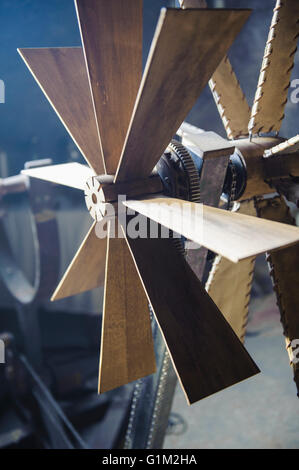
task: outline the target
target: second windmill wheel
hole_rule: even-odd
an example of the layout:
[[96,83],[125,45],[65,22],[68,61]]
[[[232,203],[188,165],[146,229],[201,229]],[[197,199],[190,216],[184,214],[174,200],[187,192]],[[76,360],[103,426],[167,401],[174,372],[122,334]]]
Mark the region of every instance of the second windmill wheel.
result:
[[[250,14],[249,10],[200,10],[162,9],[144,72],[142,77],[142,0],[75,0],[83,48],[20,49],[21,55],[84,156],[90,168],[73,165],[57,166],[26,172],[31,176],[85,190],[89,210],[95,221],[53,296],[54,300],[93,288],[105,282],[100,362],[99,391],[104,392],[155,372],[155,361],[148,306],[149,301],[159,326],[187,400],[191,403],[256,374],[259,370],[176,246],[172,238],[130,237],[127,228],[128,220],[122,223],[123,236],[115,236],[113,225],[120,213],[108,219],[109,235],[106,239],[98,238],[95,231],[96,223],[105,215],[106,203],[115,203],[120,195],[127,196],[126,206],[175,231],[180,227],[183,236],[235,261],[299,242],[298,228],[204,206],[202,211],[198,211],[199,204],[191,199],[192,168],[179,152],[168,147],[173,137],[225,55]],[[232,147],[225,142],[221,153],[228,155]],[[160,165],[167,175],[152,171]],[[185,215],[189,213],[195,215],[191,222]],[[227,242],[233,235],[234,247]],[[212,143],[208,138],[206,148]]]

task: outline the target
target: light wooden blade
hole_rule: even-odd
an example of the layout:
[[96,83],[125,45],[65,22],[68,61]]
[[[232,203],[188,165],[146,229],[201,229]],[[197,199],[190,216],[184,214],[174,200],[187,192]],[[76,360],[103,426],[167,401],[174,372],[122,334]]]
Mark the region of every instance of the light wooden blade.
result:
[[121,238],[109,238],[107,249],[107,258],[102,330],[100,367],[99,382],[99,392],[103,393],[153,373],[156,369],[152,332],[150,320],[149,305],[142,285],[125,239]]
[[210,87],[226,132],[229,139],[234,139],[248,135],[248,125],[251,110],[236,75],[228,58],[229,57],[225,57],[213,75],[209,83]]
[[284,111],[287,100],[291,74],[294,64],[294,59],[296,51],[299,32],[299,2],[292,0],[277,0],[266,46],[257,89],[251,114],[251,118],[249,124],[249,132],[255,134],[261,132],[266,133],[272,131],[279,131],[284,117]]
[[299,239],[299,228],[260,219],[212,207],[172,198],[157,198],[143,200],[127,201],[123,203],[131,209],[144,215],[154,221],[161,224],[170,229],[224,257],[234,262],[297,243]]
[[105,162],[107,174],[115,174],[121,153],[141,79],[142,71],[142,0],[75,0],[90,82],[100,138]]
[[95,176],[95,172],[90,168],[85,165],[82,165],[78,163],[65,163],[67,164],[53,165],[44,167],[28,169],[29,170],[22,170],[21,173],[33,178],[35,178],[61,185],[64,185],[73,188],[84,190],[85,184],[90,177]]
[[166,343],[171,358],[187,399],[190,404],[260,372],[244,348],[183,257],[177,250],[172,240],[168,239],[139,238],[133,239],[127,237],[128,242],[146,292]]
[[[226,56],[222,61],[214,73],[209,83],[210,88],[214,98],[221,118],[228,137],[230,139],[248,135],[248,124],[250,117],[250,108],[247,102],[246,98],[228,57]],[[182,8],[206,8],[207,4],[205,0],[180,0],[180,4]]]
[[[284,249],[276,253],[271,253],[267,257],[277,299],[277,303],[281,314],[281,320],[286,341],[286,346],[289,357],[291,367],[293,368],[294,378],[299,394],[299,362],[297,362],[296,352],[298,352],[299,326],[299,317],[298,313],[299,295],[298,283],[299,275],[299,245],[295,245]],[[258,201],[258,210],[259,216],[271,220],[279,221],[292,225],[296,223],[290,213],[289,208],[282,197],[277,197],[271,200]]]
[[298,152],[299,150],[299,135],[296,135],[290,139],[285,141],[278,145],[269,149],[265,150],[264,155],[265,158],[273,156],[284,155]]
[[117,174],[117,180],[136,179],[149,175],[162,154],[184,119],[195,103],[201,92],[231,45],[250,14],[249,10],[201,10],[163,9],[161,13],[135,106]]
[[44,49],[20,49],[19,52],[31,72],[69,133],[88,163],[94,170],[98,174],[104,174],[104,169],[103,162],[92,102],[82,48],[46,48]]
[[97,225],[95,221],[83,242],[54,293],[51,299],[53,301],[71,296],[96,288],[104,284],[105,274],[105,266],[107,239],[105,238],[101,239],[96,236],[95,226]]
[[180,6],[183,8],[206,8],[207,6],[206,0],[179,0]]
[[[255,261],[255,257],[245,259],[237,263],[234,263],[221,256],[217,256],[215,259],[207,281],[206,288],[207,291],[239,338],[243,342],[244,342],[248,317],[248,313],[251,289],[252,285]],[[256,209],[253,201],[246,201],[241,203],[238,212],[247,215],[256,216]]]

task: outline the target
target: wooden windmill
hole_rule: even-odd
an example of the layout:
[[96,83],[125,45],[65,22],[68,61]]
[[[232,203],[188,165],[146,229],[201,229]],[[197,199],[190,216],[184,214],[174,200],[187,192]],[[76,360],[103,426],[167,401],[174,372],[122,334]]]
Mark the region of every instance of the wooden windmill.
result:
[[[129,219],[121,222],[123,237],[112,236],[112,217],[108,221],[109,233],[107,239],[97,238],[95,231],[96,224],[106,213],[107,203],[115,204],[119,195],[127,195],[126,206],[235,262],[265,252],[295,244],[299,241],[299,232],[297,228],[206,206],[200,212],[198,202],[193,202],[195,174],[195,163],[182,157],[174,144],[167,148],[176,132],[226,53],[249,15],[249,10],[162,9],[145,69],[141,79],[142,47],[142,0],[75,0],[84,48],[20,49],[21,55],[86,159],[90,168],[75,163],[26,171],[28,175],[84,190],[88,208],[95,221],[53,296],[54,301],[105,284],[101,346],[99,392],[103,392],[155,372],[155,361],[148,305],[150,303],[188,401],[192,403],[257,373],[258,369],[229,325],[171,238],[130,238],[127,228]],[[223,154],[227,159],[235,147],[223,139],[215,144],[208,135],[204,141],[204,153],[210,162]],[[153,170],[164,158],[166,175]],[[175,189],[182,186],[187,188],[185,193]],[[169,195],[169,184],[175,190]]]
[[[299,173],[298,157],[299,135],[287,140],[279,138],[278,134],[283,120],[299,33],[299,3],[291,0],[277,0],[275,6],[252,110],[248,104],[227,56],[210,79],[210,86],[228,137],[235,146],[246,167],[246,183],[243,194],[236,198],[240,203],[237,208],[239,212],[292,225],[296,224],[283,197],[298,205],[297,177]],[[255,256],[236,264],[220,256],[216,256],[206,287],[209,293],[242,341],[245,335]],[[298,280],[299,250],[298,245],[266,255],[268,261],[280,312],[290,360],[294,370],[294,377],[299,392],[299,365],[294,359],[294,347],[291,341],[299,339],[299,318],[297,307],[299,302],[297,284]],[[192,140],[196,144],[196,130],[187,127],[183,140]],[[188,7],[206,7],[205,1],[195,0],[191,2],[184,0],[184,5]],[[265,136],[272,132],[278,135],[274,138]],[[280,195],[269,196],[277,191]],[[262,132],[264,137],[259,137]]]

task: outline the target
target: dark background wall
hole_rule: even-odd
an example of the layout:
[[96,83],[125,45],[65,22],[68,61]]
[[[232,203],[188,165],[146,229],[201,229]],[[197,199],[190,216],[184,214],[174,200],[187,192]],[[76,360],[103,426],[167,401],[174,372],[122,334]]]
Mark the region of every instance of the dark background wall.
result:
[[[3,151],[7,156],[9,174],[14,174],[22,168],[25,161],[37,158],[51,157],[57,162],[80,157],[74,145],[16,51],[18,47],[72,46],[81,44],[73,0],[0,0],[0,79],[4,80],[6,87],[6,103],[0,105],[0,155]],[[223,7],[249,7],[255,10],[231,51],[231,59],[250,102],[252,102],[256,86],[265,43],[275,0],[210,0],[208,6]],[[206,90],[189,116],[189,120],[203,128],[212,129],[223,134],[222,125],[209,90]],[[160,8],[167,5],[174,6],[176,0],[144,0],[144,57],[146,57],[155,27]],[[298,132],[297,117],[297,105],[288,102],[287,116],[281,133],[290,137]],[[299,77],[298,59],[292,78]],[[2,165],[2,173],[6,171]]]

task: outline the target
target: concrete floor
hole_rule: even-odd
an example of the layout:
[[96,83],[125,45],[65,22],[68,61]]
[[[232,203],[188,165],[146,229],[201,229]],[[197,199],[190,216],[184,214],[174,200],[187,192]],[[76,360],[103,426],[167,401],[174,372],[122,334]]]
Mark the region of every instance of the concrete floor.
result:
[[257,449],[263,448],[272,449],[294,449],[299,448],[299,400],[296,395],[296,389],[288,362],[284,339],[274,296],[270,294],[261,300],[256,300],[251,307],[251,312],[246,341],[246,347],[261,370],[260,374],[189,407],[178,385],[173,406],[174,420],[180,423],[170,428],[163,448],[170,449],[176,448],[181,449],[229,449],[234,448]]

